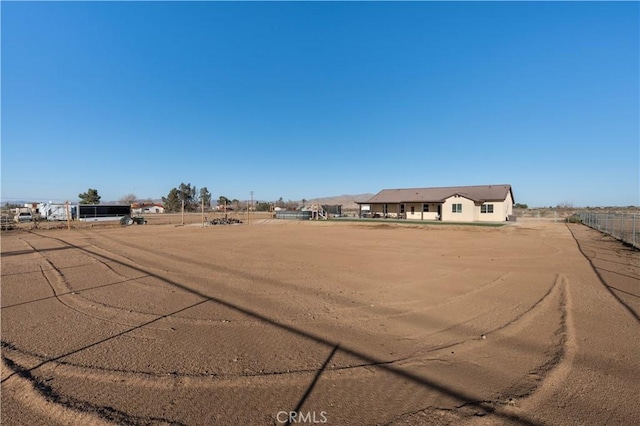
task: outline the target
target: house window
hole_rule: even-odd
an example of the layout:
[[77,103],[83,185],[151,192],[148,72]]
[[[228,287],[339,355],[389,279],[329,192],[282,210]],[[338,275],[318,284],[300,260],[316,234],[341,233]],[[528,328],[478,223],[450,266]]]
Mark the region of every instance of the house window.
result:
[[481,213],[492,213],[494,212],[493,208],[493,204],[483,204],[481,207]]
[[423,210],[421,211],[425,212],[429,212],[429,204],[425,203],[424,205],[423,203]]
[[452,204],[452,213],[462,213],[462,204]]
[[385,214],[385,216],[388,212],[388,206],[387,204],[383,204],[383,214]]
[[400,213],[403,214],[405,213],[405,206],[404,204],[400,204]]
[[415,214],[415,206],[411,206],[411,213],[412,215]]

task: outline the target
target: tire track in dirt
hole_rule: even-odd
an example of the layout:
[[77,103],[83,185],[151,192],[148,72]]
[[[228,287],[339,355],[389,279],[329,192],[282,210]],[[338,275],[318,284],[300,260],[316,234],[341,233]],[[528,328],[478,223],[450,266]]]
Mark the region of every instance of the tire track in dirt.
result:
[[575,346],[575,333],[570,317],[570,299],[568,289],[568,279],[563,273],[558,276],[557,288],[559,300],[558,308],[560,316],[560,321],[557,329],[551,339],[552,345],[548,347],[547,353],[548,359],[542,364],[533,370],[529,372],[529,376],[525,379],[523,383],[517,383],[511,388],[506,390],[502,399],[504,405],[514,405],[514,398],[527,398],[550,381],[557,380],[552,373],[554,370],[561,371],[570,369],[573,361]]
[[[640,312],[632,304],[627,301],[625,301],[621,295],[617,294],[618,289],[607,284],[607,280],[602,275],[599,268],[594,264],[593,259],[597,257],[597,253],[594,249],[591,256],[587,254],[583,248],[584,243],[582,243],[576,236],[576,234],[569,224],[565,224],[570,233],[577,247],[580,252],[588,262],[602,284],[621,306],[627,310],[635,319],[640,324]],[[630,296],[638,297],[637,293]],[[629,277],[636,280],[638,277]],[[586,225],[578,225],[582,227]],[[638,280],[639,284],[640,280]]]
[[[432,353],[465,345],[477,345],[488,339],[495,334],[508,331],[512,334],[523,330],[526,326],[530,325],[536,316],[541,315],[541,312],[554,311],[554,298],[564,298],[565,292],[564,288],[566,279],[563,275],[559,275],[552,286],[535,304],[512,320],[506,323],[484,332],[480,335],[476,337],[455,342],[452,344],[429,348],[422,350],[409,360],[417,359],[422,355],[426,355]],[[555,332],[559,335],[564,332],[564,319],[559,325],[558,331]],[[537,349],[526,345],[520,341],[523,348],[530,350]],[[561,304],[558,307],[562,313],[564,309]]]
[[[59,302],[71,309],[88,316],[94,318],[120,325],[129,326],[138,321],[147,321],[157,317],[157,315],[151,315],[137,311],[125,310],[121,308],[110,305],[103,304],[97,301],[87,298],[81,298],[77,296],[78,292],[71,291],[71,287],[64,279],[62,272],[58,269],[48,260],[44,254],[40,252],[33,246],[25,241],[31,249],[39,253],[45,260],[51,269],[55,270],[56,274],[54,281],[45,274],[47,280]],[[85,299],[86,303],[77,308],[61,300],[53,286],[52,282],[62,282],[64,288],[72,294],[77,295],[75,299]],[[85,253],[84,254],[93,259],[98,263],[105,266],[107,270],[111,271],[119,277],[127,278],[118,273],[99,257]],[[130,322],[113,321],[108,318],[119,316],[131,316],[132,311],[139,315]],[[474,289],[467,293],[458,296],[449,302],[444,302],[445,305],[462,299],[466,296],[474,295],[480,291],[484,286]],[[100,305],[108,309],[101,315],[96,315],[88,313],[88,311],[96,311],[96,305]],[[180,319],[184,322],[210,324],[211,320],[200,320],[189,318],[191,319]],[[118,254],[92,244],[95,247],[105,251],[111,255],[118,255]],[[439,333],[442,333],[461,326],[457,325],[446,329]],[[494,285],[500,279],[487,283],[486,286]],[[387,319],[390,317],[385,314],[381,314],[377,317]],[[459,344],[461,342],[454,342],[450,346]],[[125,255],[124,258],[131,259]],[[88,291],[84,288],[82,292]],[[143,277],[150,276],[145,274]]]
[[[449,298],[439,303],[433,304],[420,309],[414,309],[410,312],[421,312],[428,311],[450,305],[458,302],[462,299],[475,295],[501,282],[507,280],[505,279],[514,273],[509,271],[502,274],[498,277],[486,283],[473,288],[468,291]],[[407,302],[402,304],[395,304],[392,306],[398,306],[416,302]],[[407,314],[403,312],[395,315],[392,317],[405,315]],[[449,274],[451,275],[444,276],[441,278],[447,278],[454,274]]]
[[[107,255],[91,251],[85,248],[81,249],[84,255],[92,258],[103,265],[107,265],[107,261],[116,262],[122,266],[130,268],[137,272],[146,272],[145,277],[150,277],[158,280],[163,283],[170,279],[164,274],[175,274],[184,277],[190,277],[195,278],[200,281],[211,280],[210,278],[191,274],[187,271],[174,272],[166,269],[152,265],[141,265],[130,257],[122,253],[122,251],[117,252],[109,249],[94,242],[89,242],[89,245]],[[165,259],[171,258],[173,261],[175,256],[170,256],[163,252],[159,251],[153,251],[148,248],[130,243],[126,243],[130,247],[154,253],[161,259],[157,263],[161,265],[166,263]],[[185,264],[193,264],[201,266],[210,266],[200,262],[194,262],[186,258],[177,258]],[[201,321],[196,319],[188,318],[180,318],[186,322],[211,322],[207,320]],[[185,294],[190,294],[190,292],[179,288],[175,290]],[[224,285],[224,281],[212,281],[219,285]],[[225,286],[225,290],[235,290],[231,287]],[[117,244],[122,244],[122,242],[115,240]],[[145,314],[139,311],[133,311],[138,313]],[[46,238],[52,238],[54,237],[42,236]],[[60,241],[66,244],[63,240],[58,240]],[[90,238],[91,241],[96,238]],[[109,269],[114,270],[110,266]],[[119,309],[117,306],[113,308]]]
[[[75,308],[62,300],[57,287],[67,290],[71,288],[66,281],[62,273],[44,254],[40,252],[32,245],[24,241],[33,251],[39,254],[41,259],[50,267],[45,269],[41,265],[40,269],[47,282],[50,287],[55,299],[65,307],[69,309],[92,318],[120,325],[131,327],[133,324],[119,322],[110,320],[100,316],[92,315],[80,309]],[[6,350],[24,355],[28,355],[38,359],[38,366],[31,369],[39,368],[39,366],[52,361],[50,359],[41,355],[20,350],[9,343],[3,341],[2,346]],[[55,365],[66,365],[92,371],[100,370],[108,372],[131,373],[141,373],[137,370],[123,370],[94,367],[87,367],[83,365],[57,360]],[[247,374],[241,375],[244,377],[252,377],[304,373],[315,371],[311,369],[301,369],[297,370],[287,369],[289,370]],[[394,361],[382,361],[378,362],[369,362],[346,366],[336,367],[335,370],[348,369],[363,367],[368,367],[393,363]],[[161,319],[167,315],[160,316],[155,315],[151,318],[145,318],[149,324]],[[181,376],[202,377],[211,377],[211,374],[202,375],[194,374],[180,374]],[[214,376],[223,377],[235,377],[239,375],[225,375],[217,374]],[[45,271],[53,271],[54,277],[49,277]],[[91,375],[84,370],[83,377],[90,377]],[[97,263],[105,264],[101,260]],[[145,327],[150,330],[153,327]],[[152,375],[147,373],[142,373],[150,376]],[[77,292],[71,292],[70,294],[74,294]],[[159,376],[164,376],[164,374],[159,374]],[[114,270],[109,267],[108,270]],[[137,326],[133,328],[138,328],[141,326]]]
[[[44,365],[57,362],[62,359],[110,341],[131,332],[142,328],[168,317],[174,313],[170,313],[161,316],[150,321],[145,322],[116,333],[102,339],[66,352],[60,355],[53,357],[46,357],[39,355],[37,356],[44,360],[27,370],[30,372],[36,370]],[[207,300],[203,300],[196,303],[179,309],[176,313],[190,309],[209,301]],[[17,347],[9,342],[2,340],[2,347],[7,348],[11,348],[18,351]],[[11,376],[2,379],[2,384],[11,377]]]
[[[567,290],[568,280],[565,275],[559,274],[553,287],[536,306],[518,319],[491,333],[504,333],[511,335],[524,332],[535,323],[538,315],[547,315],[544,313],[558,311],[560,320],[550,340],[551,345],[546,348],[544,360],[515,380],[513,384],[501,390],[495,391],[486,399],[468,402],[453,408],[430,406],[397,416],[388,425],[410,424],[416,425],[446,424],[457,425],[502,425],[511,415],[521,419],[525,418],[522,407],[537,404],[536,398],[543,398],[547,388],[558,386],[570,372],[576,348],[573,328],[570,316],[571,304]],[[484,339],[478,339],[474,342],[465,342],[460,345],[467,345],[467,350],[473,350],[474,345],[477,349]],[[528,418],[523,424],[535,425],[540,423]],[[487,334],[487,340],[491,335]]]
[[27,407],[29,412],[34,412],[37,421],[27,414],[23,409],[20,414],[20,418],[26,423],[47,422],[47,424],[68,425],[81,423],[99,426],[105,426],[113,424],[103,420],[98,416],[92,415],[84,410],[73,409],[71,404],[60,403],[64,399],[59,395],[54,393],[48,385],[34,377],[12,361],[2,355],[2,369],[15,374],[14,379],[3,385],[3,408],[4,414],[11,410],[11,405],[18,404],[13,398],[6,400],[7,395],[20,395],[19,403]]
[[[90,289],[85,288],[81,290],[73,290],[67,281],[62,271],[51,262],[44,253],[41,252],[27,241],[21,240],[36,253],[40,255],[41,259],[49,268],[44,268],[40,265],[40,270],[47,283],[51,289],[54,298],[60,303],[67,308],[78,313],[94,319],[113,324],[130,327],[142,321],[148,321],[158,318],[159,315],[148,314],[124,309],[111,305],[107,305],[79,295],[88,291]],[[122,279],[121,281],[105,285],[98,286],[93,288],[103,288],[107,286],[116,286],[122,284],[133,282],[142,278],[148,277],[151,275],[144,275],[133,278],[123,276],[115,271],[105,263],[88,255],[87,257],[102,265]],[[125,322],[113,320],[114,317],[129,317],[131,322]],[[70,302],[66,302],[60,297],[64,295],[76,297],[70,298]],[[101,311],[102,315],[90,313],[92,311]],[[96,306],[101,305],[103,310]]]
[[[475,341],[477,342],[485,340],[486,338],[495,333],[518,324],[518,322],[523,320],[527,317],[534,313],[546,303],[559,286],[563,286],[562,281],[565,279],[559,275],[552,285],[542,297],[537,300],[527,309],[523,311],[510,320],[495,327],[482,332],[476,337],[457,341],[446,344],[433,347],[428,347],[419,350],[419,354],[426,354],[439,351],[445,349],[449,349]],[[461,325],[457,324],[448,329],[440,331],[428,336],[430,337],[441,333],[448,332],[459,327]]]
[[[45,359],[33,367],[27,368],[22,366],[7,355],[19,351],[14,345],[2,341],[3,352],[2,356],[3,370],[10,373],[2,379],[3,391],[10,390],[27,391],[26,397],[20,393],[10,392],[10,397],[14,398],[19,394],[23,404],[25,399],[29,400],[29,410],[39,413],[54,422],[62,419],[61,424],[70,424],[65,419],[71,416],[77,419],[85,419],[91,424],[103,424],[93,416],[118,424],[144,425],[153,424],[183,424],[175,421],[169,421],[163,418],[154,416],[139,416],[128,413],[108,405],[101,405],[71,397],[65,393],[58,392],[51,383],[47,385],[46,381],[61,377],[56,371],[61,365],[60,360],[73,354],[104,343],[138,328],[143,327],[148,324],[141,324],[136,327],[116,334],[59,356]],[[34,370],[48,370],[52,378],[47,380],[35,375]],[[95,369],[89,367],[90,374],[82,376],[81,382],[85,383],[89,379],[95,379]],[[194,306],[189,306],[183,309],[189,309]],[[88,367],[84,367],[85,373]],[[111,379],[115,376],[110,374]]]
[[[405,371],[400,370],[390,363],[381,363],[363,354],[351,351],[347,349],[345,350],[341,348],[341,351],[349,355],[359,357],[365,361],[369,360],[369,365],[378,368],[384,369],[397,375],[401,378],[411,380],[433,389],[437,392],[442,392],[456,397],[457,398],[470,398],[463,393],[453,392],[444,385],[428,380],[423,377],[415,376]],[[247,310],[246,314],[253,314],[254,318],[268,322],[290,331],[296,332],[323,343],[327,343],[327,341],[317,337],[318,336],[311,336],[302,331],[296,329],[296,328],[270,321],[269,318],[262,318],[258,315]],[[214,298],[209,298],[208,300],[223,302],[225,301],[219,301]],[[459,407],[463,407],[473,403],[465,403]],[[237,307],[230,305],[231,308],[238,309]],[[97,342],[96,344],[103,343],[101,342]],[[201,295],[203,297],[207,296]]]
[[[137,384],[146,387],[159,388],[168,386],[167,380],[178,378],[188,378],[199,387],[214,386],[219,386],[220,382],[212,383],[211,378],[225,380],[296,376],[317,372],[317,368],[286,369],[275,371],[247,372],[239,373],[208,373],[156,372],[89,366],[57,359],[53,364],[48,357],[32,352],[23,350],[8,342],[1,341],[0,346],[4,352],[3,357],[17,368],[12,368],[13,373],[2,379],[3,382],[14,375],[16,371],[23,370],[31,373],[36,369],[44,371],[45,367],[49,369],[48,373],[80,380],[89,380],[97,382],[108,383],[124,378],[130,379],[134,377]],[[333,365],[327,368],[330,372],[336,372],[363,369],[375,367],[398,365],[408,358],[402,358],[389,361],[377,361],[356,363],[349,365]],[[27,368],[23,364],[37,364],[37,367]]]
[[[442,411],[447,411],[449,415],[458,419],[483,413],[483,415],[489,412],[494,405],[502,403],[502,400],[483,400],[469,402],[459,405],[453,410],[448,410],[442,407],[430,408],[431,410]],[[175,374],[167,380],[166,375],[153,377],[146,377],[144,386],[158,386],[167,387],[171,385],[172,381],[175,377],[183,377],[188,378],[191,385],[195,385],[199,388],[210,386],[220,386],[219,382],[214,384],[210,382],[210,377],[206,376],[195,377],[190,375],[179,375]],[[86,379],[104,381],[110,381],[112,377],[101,374],[99,378],[91,368],[88,372],[85,368],[73,374]],[[309,373],[316,371],[309,369],[293,372],[288,372],[268,373],[256,375],[244,375],[238,378],[246,381],[252,378],[256,378],[274,375]],[[348,367],[354,369],[366,367],[377,367],[384,364],[364,364]],[[346,369],[344,368],[330,368],[331,373]],[[66,375],[70,372],[64,372],[57,368],[56,373]],[[515,320],[507,326],[512,327],[516,325]],[[388,365],[395,364],[401,366],[401,363],[383,363]],[[193,382],[194,379],[199,379],[199,384]],[[400,419],[407,420],[407,418],[404,414]],[[540,308],[541,303],[537,303],[536,309]],[[367,369],[367,372],[363,371],[366,375],[371,373]],[[148,382],[149,379],[156,384],[154,385]],[[142,385],[139,380],[135,380],[139,385]],[[422,412],[425,410],[419,410],[416,412]],[[538,375],[541,370],[537,370]],[[553,364],[548,362],[546,365]],[[228,376],[225,378],[233,378]],[[251,384],[250,380],[247,384]]]
[[[557,333],[559,340],[552,355],[547,362],[539,366],[539,368],[531,372],[535,379],[533,385],[520,392],[517,400],[510,398],[507,393],[499,400],[499,404],[494,404],[496,414],[515,415],[525,412],[532,412],[546,400],[554,394],[555,390],[563,385],[573,369],[574,362],[578,347],[578,343],[576,339],[576,332],[572,313],[573,309],[571,297],[568,290],[569,282],[567,276],[562,276],[562,302],[560,306],[563,321]],[[464,424],[477,425],[498,425],[502,422],[493,416],[485,419],[475,419]]]
[[[516,322],[525,315],[533,310],[548,297],[558,282],[555,282],[540,299],[537,300],[529,307],[510,320],[484,332],[485,335],[498,331]],[[450,342],[446,344],[431,346],[426,349],[422,348],[417,350],[414,354],[401,359],[411,358],[420,353],[428,353],[458,346],[467,342],[481,340],[479,332],[476,337]],[[484,289],[491,287],[504,280],[510,273],[507,273],[497,279],[489,283],[464,294],[460,295],[441,304],[433,307],[446,306],[468,297],[476,295]],[[430,337],[449,332],[455,329],[464,328],[465,324],[456,324],[448,328],[426,336]],[[117,253],[98,246],[92,243],[91,245],[113,256],[119,256]],[[186,322],[204,322],[191,319],[182,319]],[[131,324],[117,322],[113,322],[120,325],[128,326]],[[158,317],[156,316],[150,316],[150,318],[143,318],[147,321]],[[97,262],[106,265],[104,261],[96,259]],[[204,321],[207,325],[211,325],[211,321]],[[89,252],[88,256],[93,257],[93,253]],[[468,320],[469,323],[478,317]],[[363,364],[364,367],[372,364]],[[101,317],[95,317],[99,319],[105,319]],[[120,256],[129,259],[127,256]],[[135,268],[140,266],[130,266]],[[108,270],[113,270],[110,266]],[[389,316],[384,316],[386,320]]]
[[[488,290],[498,284],[507,286],[511,284],[505,279],[513,273],[508,272],[485,284],[475,287],[467,292],[448,299],[440,304],[409,311],[396,310],[390,314],[395,309],[389,305],[382,306],[373,313],[366,309],[364,314],[349,314],[349,318],[356,320],[365,320],[373,322],[380,320],[391,320],[404,317],[411,314],[420,313],[462,302],[467,298],[478,295],[482,292]],[[285,290],[292,288],[304,294],[314,289],[291,282],[285,283],[271,279],[251,274],[245,271],[239,271],[219,265],[212,265],[208,263],[195,261],[191,258],[182,256],[170,255],[165,252],[127,242],[128,246],[154,255],[161,259],[167,259],[178,260],[184,264],[191,264],[206,268],[213,268],[226,274],[239,276],[243,279],[258,282],[262,285],[266,285]],[[334,308],[335,311],[350,312],[361,310],[368,307],[367,303],[363,302],[353,308],[353,299],[338,295],[317,291],[312,295],[330,303],[340,303],[343,308]],[[107,258],[111,260],[114,256],[129,259],[131,258],[97,244],[96,238],[92,238],[91,245],[108,254]],[[197,281],[203,282],[209,278],[199,275],[192,275],[185,271],[181,276],[191,277]],[[235,288],[226,285],[224,281],[215,281],[217,285],[224,285],[225,289],[233,293],[238,292]],[[307,314],[305,309],[298,318],[290,317],[298,322],[306,322]],[[144,268],[164,272],[168,271],[145,264]],[[264,295],[262,300],[267,304],[273,302],[268,296]],[[107,238],[101,234],[102,238],[122,244],[119,240]],[[158,264],[164,264],[164,260],[159,260]],[[319,321],[312,320],[316,325]],[[198,320],[187,319],[192,322]],[[239,295],[244,294],[240,291]],[[536,303],[540,300],[532,302]]]
[[[477,341],[482,339],[481,332],[473,333],[474,337],[457,340],[443,344],[435,345],[427,343],[421,344],[419,348],[399,358],[395,357],[391,364],[420,356],[429,353],[444,349],[457,347],[471,341]],[[553,290],[557,282],[553,282],[547,291],[543,295],[524,310],[517,312],[515,317],[486,331],[486,328],[483,330],[484,334],[493,333],[502,329],[516,322],[525,315],[533,310],[548,297]],[[484,285],[479,288],[475,288],[469,292],[455,297],[453,301],[443,303],[444,306],[463,301],[469,297],[476,296],[484,290],[486,290],[498,284],[507,285],[511,284],[504,279],[512,273],[508,272],[500,277]],[[426,337],[431,338],[448,334],[455,337],[456,333],[450,333],[454,330],[464,330],[473,322],[473,318],[462,324],[458,323],[443,330],[426,336]],[[118,256],[118,254],[103,247],[99,246],[92,242],[91,245],[111,256]],[[386,312],[379,314],[373,318],[370,315],[367,319],[372,320],[376,318],[385,320],[389,318]],[[199,323],[199,321],[192,319],[185,319],[184,323]],[[156,255],[166,257],[166,253],[154,251]],[[189,263],[187,258],[176,256],[184,262]],[[366,367],[374,364],[365,363],[361,366]],[[481,313],[477,318],[483,315],[490,315],[486,313]],[[461,332],[462,335],[468,335],[468,332]],[[355,320],[361,317],[352,316]],[[304,373],[307,370],[299,370]],[[476,331],[473,327],[469,329]],[[276,373],[281,375],[282,371]],[[128,259],[129,257],[123,256]]]
[[[437,412],[447,412],[448,416],[459,420],[471,416],[478,415],[479,412],[483,415],[490,413],[494,406],[504,402],[500,400],[475,400],[473,401],[464,403],[459,405],[454,409],[449,409],[441,407],[432,407],[427,410],[433,410]],[[93,373],[84,371],[80,371],[75,374],[81,377],[89,378],[91,380],[110,380],[101,375],[101,379],[95,377]],[[214,384],[210,382],[210,378],[206,377],[200,377],[198,381],[202,382],[196,387],[206,387],[207,381],[210,386],[214,386]],[[410,414],[399,417],[403,421],[409,419],[413,415]],[[192,385],[193,377],[186,375],[173,375],[173,377],[178,376],[189,378]],[[171,379],[169,379],[164,382],[164,387],[172,385]],[[350,368],[355,369],[366,367],[365,365],[355,365]],[[508,325],[508,327],[512,327],[518,325],[515,321]],[[238,378],[244,380],[250,379],[251,375]],[[425,410],[419,410],[415,413],[420,413],[423,418]],[[304,370],[306,371],[294,372],[297,373],[312,372],[315,370]],[[270,374],[264,374],[262,375],[255,375],[254,378],[259,378],[256,376],[267,376]],[[526,421],[528,422],[521,422],[519,423],[534,424],[533,422]],[[536,309],[540,308],[541,303],[536,304]],[[332,369],[333,372],[340,370],[339,368],[337,369]],[[59,370],[57,374],[66,374],[60,371]],[[216,381],[215,386],[221,384]],[[157,381],[150,377],[149,380]],[[371,367],[372,363],[366,366]],[[395,425],[395,421],[390,423]],[[282,375],[282,373],[278,373],[278,375]],[[397,366],[399,363],[395,363]],[[540,370],[537,371],[539,374]],[[246,383],[251,383],[250,381]]]
[[116,424],[139,425],[147,425],[151,424],[158,425],[169,424],[178,426],[183,423],[167,420],[163,418],[134,416],[130,414],[109,406],[92,404],[86,401],[82,401],[59,393],[45,382],[36,377],[30,372],[3,355],[2,360],[2,368],[11,371],[12,380],[4,385],[3,406],[8,393],[12,394],[9,398],[13,399],[13,395],[20,395],[20,404],[28,407],[29,411],[35,412],[37,416],[46,419],[47,423],[64,425],[77,424],[89,424],[95,426],[104,426]]
[[[397,318],[414,313],[431,311],[437,309],[457,303],[465,299],[487,290],[499,283],[505,281],[507,277],[513,274],[512,272],[505,272],[497,278],[479,286],[477,286],[466,292],[447,299],[441,302],[418,309],[413,309],[407,312],[401,312],[389,316],[388,318]],[[416,302],[407,302],[411,304]],[[391,306],[399,306],[395,304]]]
[[[263,285],[271,286],[279,290],[288,290],[292,288],[298,291],[305,292],[313,291],[312,288],[302,286],[292,282],[285,283],[266,277],[254,275],[247,272],[199,261],[183,256],[170,255],[160,250],[155,250],[128,242],[128,246],[140,250],[145,250],[146,254],[151,254],[160,259],[155,262],[159,264],[164,264],[166,259],[176,260],[186,265],[193,265],[215,271],[224,274],[237,277],[246,281],[259,282]],[[361,307],[352,308],[353,299],[335,294],[330,294],[316,290],[312,295],[319,298],[324,298],[330,302],[341,302],[346,309],[357,309]],[[94,241],[91,245],[111,256],[116,256],[128,259],[130,258],[100,245]],[[197,275],[189,272],[189,268],[185,268],[185,271],[181,271],[179,275],[197,280],[207,280],[207,276]],[[234,287],[226,285],[225,281],[218,280],[214,283],[224,287],[227,292],[238,292]],[[164,273],[171,273],[172,271],[162,269],[152,265],[144,265],[144,267]],[[109,239],[118,244],[122,244],[119,240]],[[102,234],[103,239],[108,239]]]

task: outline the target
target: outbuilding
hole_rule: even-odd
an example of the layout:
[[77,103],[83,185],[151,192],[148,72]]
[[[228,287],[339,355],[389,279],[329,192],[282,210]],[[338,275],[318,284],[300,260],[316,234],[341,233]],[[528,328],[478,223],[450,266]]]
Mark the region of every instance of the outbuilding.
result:
[[131,205],[131,214],[162,214],[165,210],[163,204],[149,203],[135,203]]
[[367,201],[358,203],[361,217],[371,217],[392,218],[412,220],[434,220],[452,222],[497,222],[508,221],[513,214],[514,197],[511,185],[507,184],[491,185],[393,189],[386,189],[381,191]]

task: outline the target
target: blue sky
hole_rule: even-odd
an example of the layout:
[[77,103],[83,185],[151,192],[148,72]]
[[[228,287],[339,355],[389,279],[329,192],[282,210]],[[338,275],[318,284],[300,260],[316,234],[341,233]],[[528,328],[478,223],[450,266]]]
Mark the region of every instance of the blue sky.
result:
[[346,194],[375,193],[384,188],[422,187],[511,183],[517,202],[546,207],[567,201],[577,206],[640,205],[640,10],[638,2],[191,2],[1,2],[2,127],[2,201],[77,200],[80,193],[94,187],[106,202],[132,193],[141,198],[160,198],[184,181],[230,198],[267,200],[312,198]]

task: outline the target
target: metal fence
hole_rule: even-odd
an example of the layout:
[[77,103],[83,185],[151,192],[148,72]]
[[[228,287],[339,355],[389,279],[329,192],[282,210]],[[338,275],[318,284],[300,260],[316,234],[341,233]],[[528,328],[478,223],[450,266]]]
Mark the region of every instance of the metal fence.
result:
[[617,239],[632,245],[634,248],[640,248],[640,214],[632,213],[607,213],[585,212],[579,212],[578,215],[582,223],[592,228],[612,236]]

